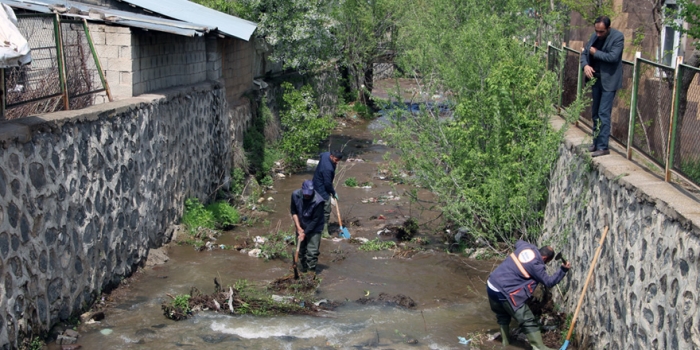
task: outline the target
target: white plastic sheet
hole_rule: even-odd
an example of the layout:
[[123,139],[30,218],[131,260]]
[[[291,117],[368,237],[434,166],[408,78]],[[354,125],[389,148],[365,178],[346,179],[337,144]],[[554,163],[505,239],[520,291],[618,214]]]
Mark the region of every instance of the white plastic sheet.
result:
[[17,19],[12,9],[7,4],[3,4],[0,8],[0,68],[16,67],[30,63],[32,59],[29,45],[27,41],[19,31],[17,25]]

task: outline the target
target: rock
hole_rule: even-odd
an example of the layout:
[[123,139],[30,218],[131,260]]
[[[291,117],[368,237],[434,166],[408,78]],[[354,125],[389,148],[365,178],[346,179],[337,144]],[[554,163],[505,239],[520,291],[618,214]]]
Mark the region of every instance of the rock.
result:
[[254,176],[250,176],[246,179],[246,183],[244,187],[243,196],[247,196],[258,195],[262,192],[261,188]]
[[64,333],[64,335],[70,337],[74,338],[78,338],[79,337],[79,333],[76,331],[72,329],[67,329]]
[[74,344],[77,342],[77,338],[67,336],[63,335],[59,335],[56,341],[59,345],[67,345]]
[[276,173],[275,176],[280,179],[283,179],[287,177],[282,173]]
[[273,301],[278,302],[284,302],[288,303],[292,301],[293,301],[293,297],[289,296],[285,296],[273,295],[272,296]]
[[169,260],[169,258],[166,253],[167,247],[162,247],[157,249],[150,249],[147,257],[146,264],[147,267],[150,267],[163,264]]
[[258,199],[257,202],[259,204],[263,203],[265,200],[266,199],[262,197]]
[[249,251],[248,254],[251,257],[259,258],[257,257],[259,257],[261,253],[261,249],[257,249],[257,248]]
[[187,231],[185,225],[171,225],[166,231],[165,233],[166,241],[168,240],[172,241],[177,242],[179,237],[186,237],[186,233]]
[[63,345],[61,346],[61,350],[74,350],[81,349],[82,347],[81,345],[77,344],[73,344],[71,345]]
[[113,333],[113,330],[108,328],[105,328],[100,331],[101,334],[105,335],[109,335]]

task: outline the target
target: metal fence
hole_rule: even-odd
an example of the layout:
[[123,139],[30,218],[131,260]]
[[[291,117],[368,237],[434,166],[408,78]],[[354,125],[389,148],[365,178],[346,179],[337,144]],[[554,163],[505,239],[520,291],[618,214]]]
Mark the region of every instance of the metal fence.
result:
[[[633,62],[623,60],[623,87],[617,91],[611,117],[611,137],[627,148],[627,156],[630,160],[634,151],[642,153],[665,171],[665,181],[670,181],[672,171],[685,177],[700,186],[700,80],[699,76],[700,69],[682,64],[682,56],[674,68],[641,58],[639,52]],[[547,51],[547,66],[549,70],[558,71],[561,87],[560,108],[567,108],[578,98],[591,99],[590,93],[584,94],[585,79],[580,66],[580,52],[567,47],[558,48],[548,44]],[[591,111],[590,106],[580,116],[579,121],[592,129]]]
[[36,114],[48,113],[62,110],[83,108],[93,104],[95,93],[105,92],[107,88],[103,73],[97,60],[87,26],[85,21],[63,21],[56,14],[33,14],[29,15],[18,15],[18,28],[29,44],[32,56],[32,64],[4,70],[4,110],[0,119],[14,119]]

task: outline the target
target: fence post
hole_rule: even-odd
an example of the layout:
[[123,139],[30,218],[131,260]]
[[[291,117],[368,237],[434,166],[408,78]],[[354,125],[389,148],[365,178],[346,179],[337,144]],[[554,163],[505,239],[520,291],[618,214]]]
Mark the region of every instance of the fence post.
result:
[[631,161],[632,155],[632,150],[634,138],[634,130],[636,117],[638,88],[640,71],[639,58],[641,58],[641,52],[637,51],[635,54],[633,73],[630,113],[628,132],[627,153],[627,159]]
[[104,88],[105,88],[109,102],[113,102],[113,98],[107,81],[105,77],[100,63],[99,58],[96,52],[88,26],[87,20],[83,18],[83,23],[86,36],[88,42],[101,80]]
[[58,62],[59,78],[63,97],[65,111],[70,109],[69,102],[67,82],[65,63],[64,49],[62,39],[62,31],[59,14],[56,14],[54,21],[54,28],[57,51],[57,58]]
[[[579,59],[577,63],[577,73],[578,71],[577,79],[577,84],[576,97],[578,101],[582,98],[583,78],[583,70],[581,66],[581,56],[579,56]],[[578,127],[578,119],[581,117],[579,116],[576,121],[575,125]],[[583,55],[584,48],[582,48],[581,51],[580,55]]]
[[680,94],[682,79],[681,71],[682,69],[681,65],[683,62],[683,56],[677,57],[674,78],[674,87],[672,101],[672,107],[670,119],[668,144],[667,149],[667,155],[665,173],[665,181],[669,182],[671,178],[671,170],[673,166],[673,157],[675,145],[676,128],[679,111],[680,98]]
[[0,70],[0,87],[2,90],[2,94],[0,104],[0,120],[5,120],[6,118],[5,114],[6,112],[6,101],[7,91],[5,77],[5,69],[3,68],[1,69]]
[[547,50],[546,55],[547,53],[546,66],[546,70],[550,70],[552,68],[549,66],[551,46],[551,41],[548,41],[547,46]]

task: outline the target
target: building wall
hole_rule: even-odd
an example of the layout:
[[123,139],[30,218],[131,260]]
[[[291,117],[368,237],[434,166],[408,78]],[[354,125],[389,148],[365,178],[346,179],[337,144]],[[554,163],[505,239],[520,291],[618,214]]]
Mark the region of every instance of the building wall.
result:
[[[646,349],[671,350],[700,348],[700,318],[698,292],[700,288],[700,226],[700,204],[680,190],[615,153],[591,160],[585,149],[591,138],[578,129],[573,128],[567,132],[552,176],[544,222],[544,234],[540,242],[550,244],[571,261],[572,268],[560,285],[562,293],[555,293],[555,301],[566,313],[574,312],[605,225],[610,227],[576,323],[576,334],[582,349]],[[549,269],[559,268],[554,264]]]
[[244,93],[253,88],[253,72],[254,66],[253,62],[255,49],[253,43],[233,38],[223,38],[219,49],[222,59],[222,75],[227,93],[227,100],[232,106],[247,103],[243,97]]
[[231,168],[236,140],[234,135],[241,127],[237,121],[251,119],[250,105],[228,108],[223,87],[216,83],[199,85],[169,90],[164,95],[147,95],[72,111],[59,112],[7,122],[0,126],[0,236],[0,348],[16,348],[20,333],[39,334],[48,331],[57,321],[67,319],[92,303],[99,294],[132,273],[145,259],[149,249],[158,247],[169,240],[169,227],[179,221],[185,198],[196,197],[205,202]]

